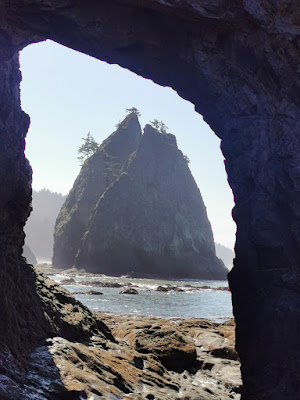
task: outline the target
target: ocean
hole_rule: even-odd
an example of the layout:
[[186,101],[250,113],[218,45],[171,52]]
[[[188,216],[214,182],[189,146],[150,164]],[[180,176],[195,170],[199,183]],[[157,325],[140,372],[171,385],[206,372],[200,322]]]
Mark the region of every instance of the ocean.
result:
[[[61,284],[68,290],[79,300],[94,312],[106,312],[116,314],[132,314],[168,318],[203,318],[218,322],[222,322],[232,317],[231,293],[226,290],[217,290],[218,287],[228,287],[228,281],[194,280],[183,280],[177,281],[173,280],[141,279],[122,277],[111,277],[103,275],[85,274],[72,275],[73,282],[69,284]],[[119,294],[124,287],[128,285],[135,288],[140,295],[124,294]],[[50,278],[59,283],[71,277],[61,274],[50,275]],[[170,290],[166,292],[157,291],[158,286],[175,287],[182,289],[184,291],[178,291]],[[115,283],[119,283],[122,287],[103,287],[97,285],[97,281],[106,284],[109,282]],[[96,295],[76,294],[76,292],[88,292],[93,290],[102,292],[104,295]]]

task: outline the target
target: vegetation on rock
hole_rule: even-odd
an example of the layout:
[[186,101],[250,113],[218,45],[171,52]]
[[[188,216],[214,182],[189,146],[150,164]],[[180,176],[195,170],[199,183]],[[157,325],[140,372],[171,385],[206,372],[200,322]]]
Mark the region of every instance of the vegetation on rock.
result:
[[138,117],[142,116],[141,115],[140,111],[135,107],[130,107],[132,108],[127,108],[126,111],[127,114],[134,114]]
[[81,139],[85,142],[79,147],[78,152],[78,157],[77,157],[80,162],[81,166],[83,164],[85,160],[96,152],[99,146],[99,145],[95,140],[93,136],[88,132],[87,136]]
[[163,121],[160,121],[156,119],[152,120],[154,121],[150,121],[150,123],[156,130],[162,134],[167,134],[168,132],[167,133],[168,128]]
[[87,229],[88,222],[97,203],[107,188],[114,182],[121,172],[124,164],[135,149],[136,149],[141,137],[141,130],[137,116],[135,112],[131,112],[119,125],[117,129],[106,139],[103,142],[94,154],[88,158],[82,167],[80,173],[58,215],[55,226],[53,256],[53,265],[60,268],[70,268],[75,264],[75,260],[79,247],[81,241]]

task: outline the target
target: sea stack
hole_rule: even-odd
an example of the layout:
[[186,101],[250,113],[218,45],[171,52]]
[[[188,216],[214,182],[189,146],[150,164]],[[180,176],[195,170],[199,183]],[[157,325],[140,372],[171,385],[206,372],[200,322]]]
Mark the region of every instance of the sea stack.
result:
[[[78,268],[84,268],[86,271],[111,275],[128,275],[136,277],[173,278],[226,279],[227,271],[222,261],[216,257],[212,230],[200,192],[192,176],[186,159],[177,146],[175,135],[160,132],[147,124],[135,148],[131,147],[131,152],[126,161],[102,191],[86,218],[84,232],[81,229],[81,237],[73,248],[76,252],[74,265]],[[56,242],[65,238],[56,234]],[[72,213],[68,224],[72,224]],[[97,152],[92,158],[100,157]],[[73,208],[77,209],[76,203]]]
[[104,192],[109,185],[114,182],[122,170],[124,164],[132,153],[137,147],[140,141],[142,133],[138,118],[135,113],[131,113],[120,123],[116,131],[109,136],[100,146],[96,153],[94,154],[85,161],[77,178],[58,216],[55,226],[53,256],[52,265],[57,268],[65,269],[73,267],[75,263],[75,259],[82,239],[88,227],[88,221],[94,210],[97,203]]

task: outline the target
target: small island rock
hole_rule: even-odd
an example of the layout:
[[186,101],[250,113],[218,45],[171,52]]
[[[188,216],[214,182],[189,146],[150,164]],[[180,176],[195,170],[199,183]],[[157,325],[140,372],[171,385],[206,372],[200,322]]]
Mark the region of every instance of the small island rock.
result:
[[126,288],[119,292],[121,293],[118,294],[128,294],[137,295],[140,293],[137,290],[131,287],[130,288]]

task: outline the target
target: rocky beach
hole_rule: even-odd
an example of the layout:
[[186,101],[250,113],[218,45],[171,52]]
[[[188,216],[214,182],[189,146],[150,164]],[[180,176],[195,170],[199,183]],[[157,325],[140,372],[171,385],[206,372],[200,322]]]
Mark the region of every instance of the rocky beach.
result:
[[[52,316],[57,325],[55,335],[31,351],[24,373],[0,381],[0,400],[16,398],[24,400],[66,399],[94,399],[175,400],[216,400],[239,399],[241,390],[240,366],[238,356],[234,348],[234,323],[232,319],[219,323],[200,318],[162,318],[129,314],[91,313],[89,309],[72,297],[68,291],[50,279],[45,274],[37,273],[37,288],[43,300],[43,294],[50,291],[53,295]],[[43,267],[44,272],[53,274],[55,270]],[[65,281],[70,284],[70,273],[65,276]],[[124,297],[137,297],[125,293]],[[121,291],[123,284],[116,288]],[[166,297],[169,292],[163,292]]]
[[[77,299],[94,312],[108,312],[112,314],[129,314],[153,317],[170,318],[205,318],[217,322],[223,322],[233,317],[232,313],[231,294],[228,290],[228,282],[212,280],[170,280],[143,278],[133,278],[129,276],[114,277],[101,274],[95,274],[74,268],[62,271],[58,269],[52,268],[51,264],[41,264],[38,268],[39,272],[47,273],[50,278],[64,287]],[[121,293],[129,293],[137,296],[122,296]]]
[[[102,399],[118,400],[122,399],[143,400],[215,400],[240,399],[241,383],[239,358],[234,348],[235,338],[233,318],[220,323],[201,318],[163,318],[121,313],[115,314],[104,312],[93,313],[73,297],[68,291],[46,276],[46,272],[52,276],[56,270],[42,266],[36,276],[36,286],[42,302],[47,302],[46,293],[52,293],[50,318],[56,324],[51,329],[57,333],[31,350],[24,372],[17,372],[18,368],[13,369],[9,359],[1,360],[2,368],[9,367],[11,375],[0,380],[0,399],[5,400],[16,398],[24,400],[85,399],[93,400]],[[101,286],[102,290],[112,286],[119,292],[126,290],[122,283],[117,286],[117,282],[106,281],[110,284]],[[71,285],[74,272],[70,271],[65,274],[64,285]],[[119,296],[124,299],[139,297],[126,293]],[[174,287],[169,290],[159,291],[166,297]],[[100,287],[94,286],[95,291],[100,292]],[[216,292],[222,292],[221,288],[216,288]]]

